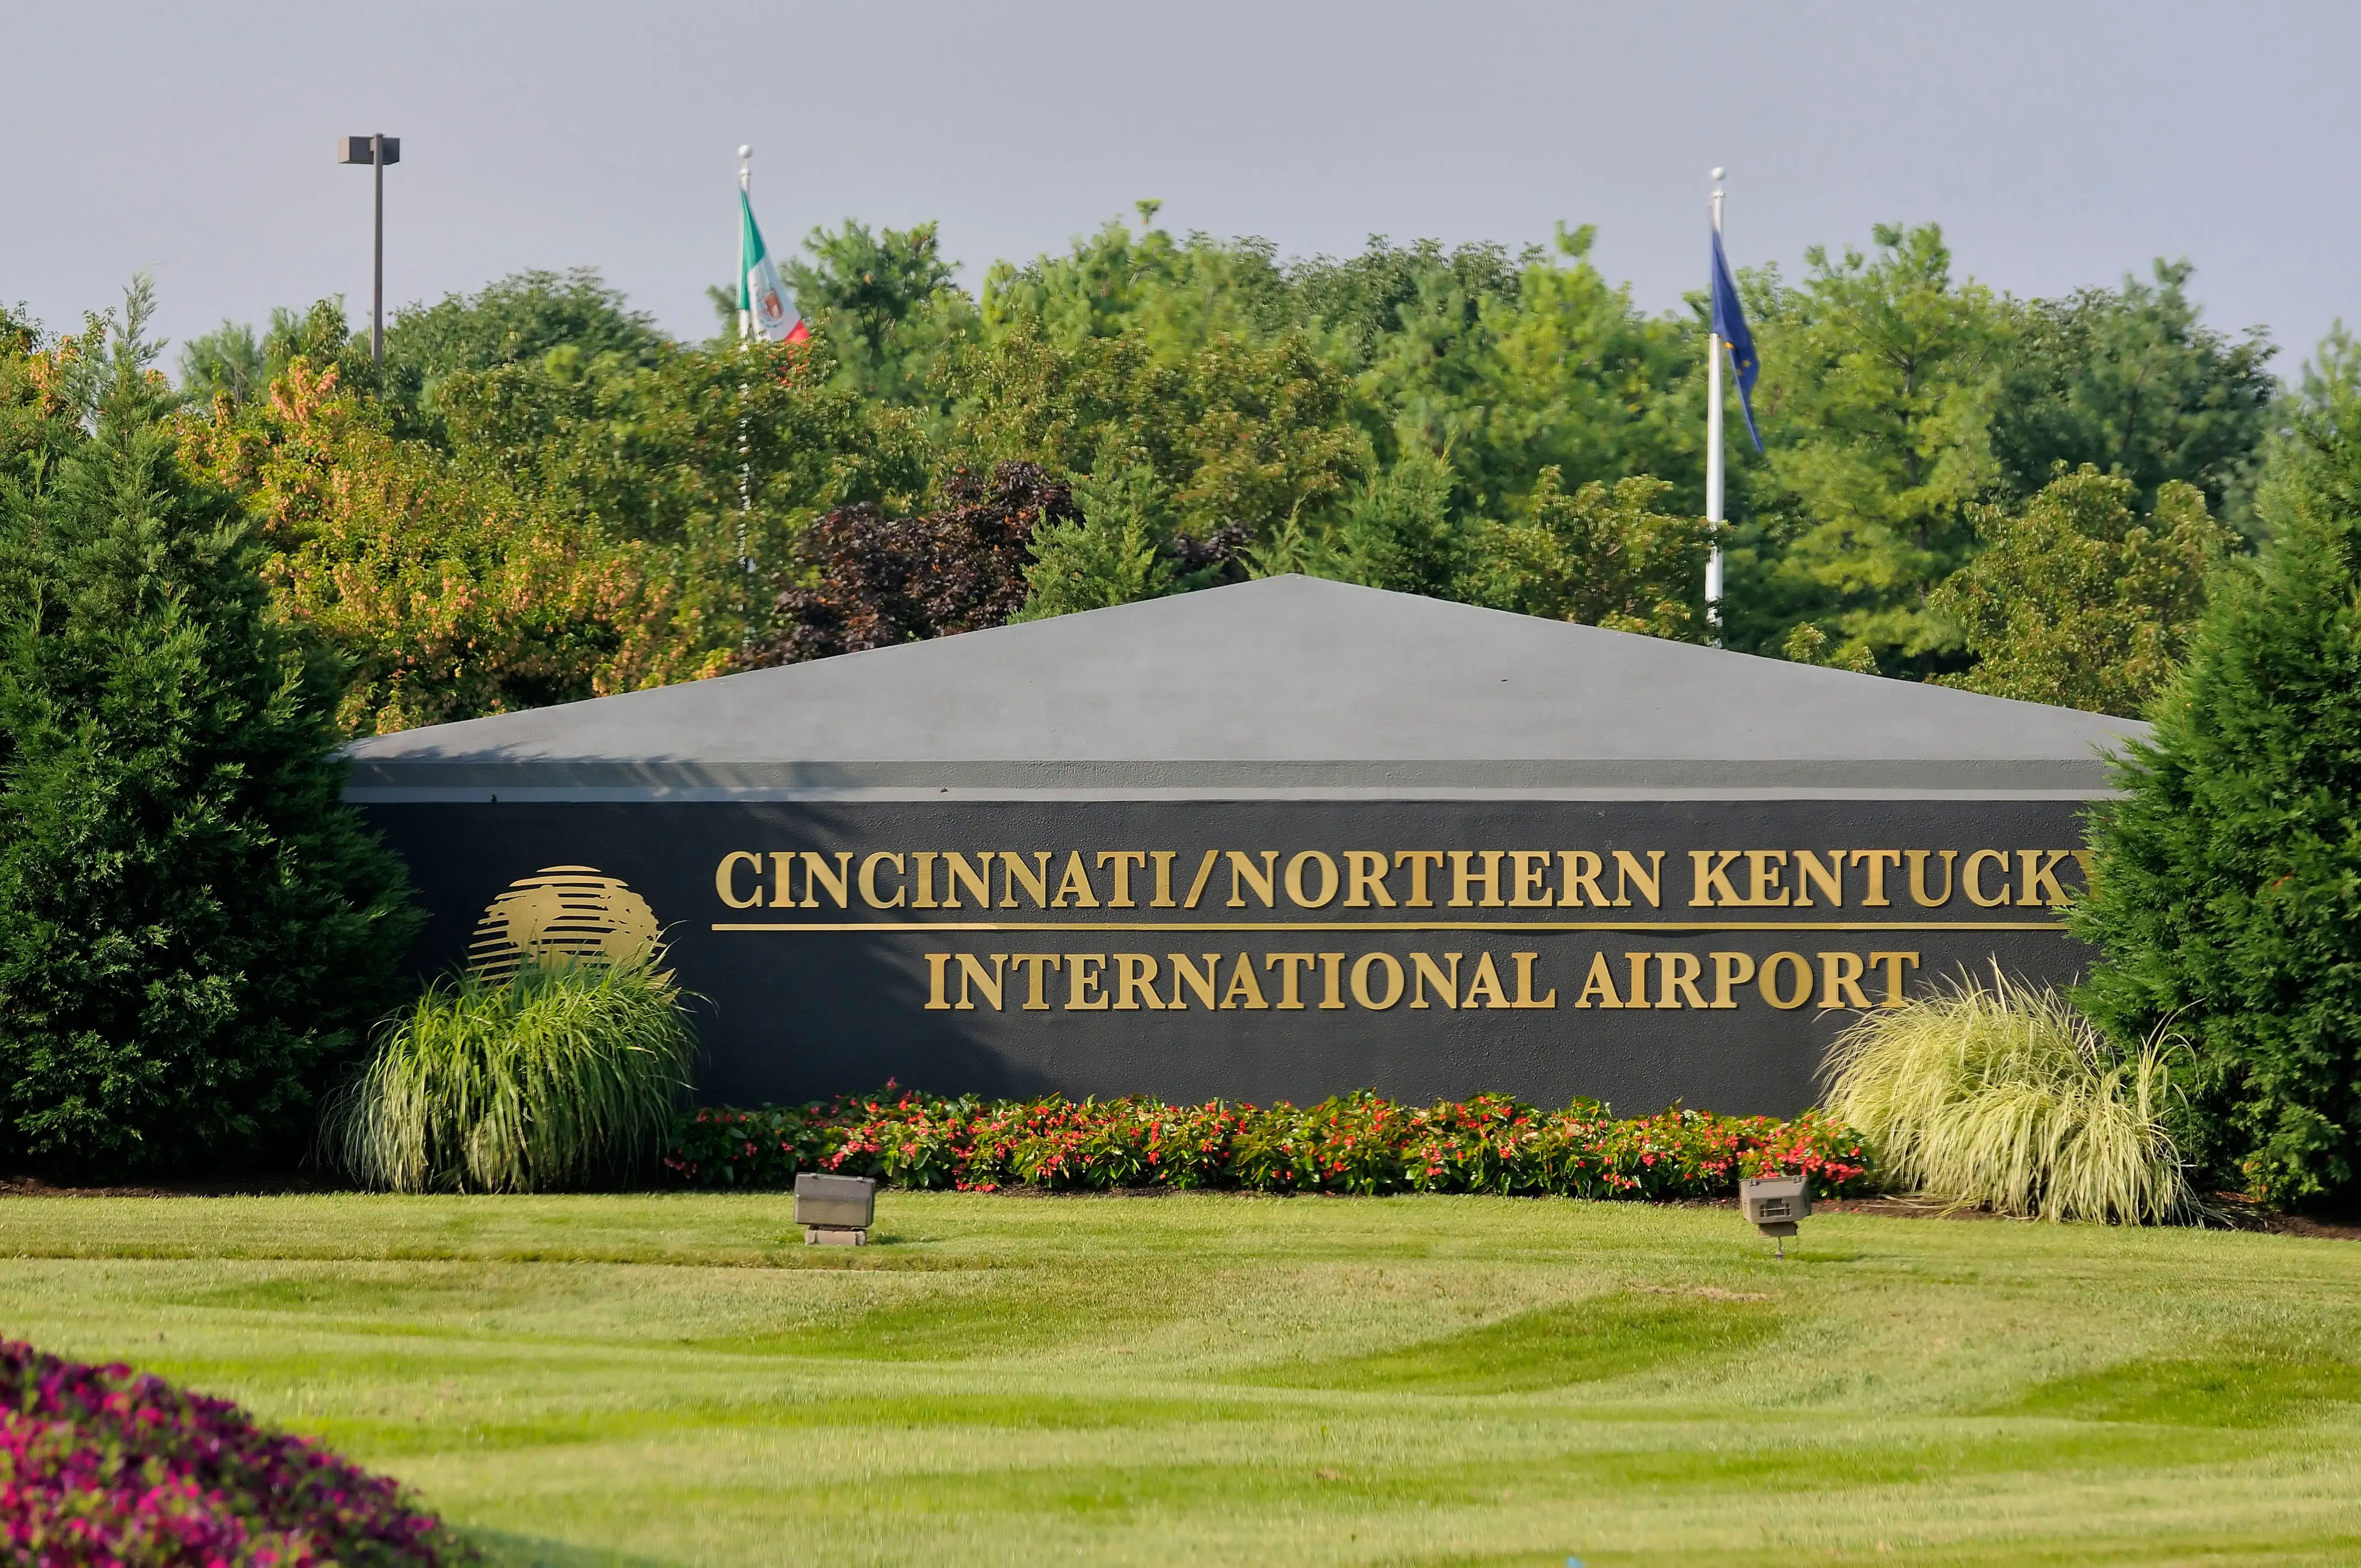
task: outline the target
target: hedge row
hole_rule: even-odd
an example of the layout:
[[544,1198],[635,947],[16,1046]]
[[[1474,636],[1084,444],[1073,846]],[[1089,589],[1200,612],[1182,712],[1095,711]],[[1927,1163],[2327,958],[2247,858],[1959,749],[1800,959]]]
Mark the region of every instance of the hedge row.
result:
[[1653,1200],[1727,1196],[1742,1176],[1802,1172],[1827,1194],[1863,1190],[1869,1166],[1860,1138],[1840,1122],[1813,1111],[1788,1121],[1675,1109],[1643,1119],[1616,1119],[1597,1101],[1548,1111],[1499,1094],[1416,1108],[1360,1092],[1311,1105],[1168,1104],[1152,1099],[997,1101],[932,1096],[889,1086],[883,1092],[791,1107],[699,1109],[680,1118],[664,1165],[683,1184],[708,1188],[785,1189],[800,1169],[865,1175],[902,1186],[987,1191],[1019,1183],[1065,1190],[1140,1187],[1229,1188],[1278,1192],[1472,1192]]

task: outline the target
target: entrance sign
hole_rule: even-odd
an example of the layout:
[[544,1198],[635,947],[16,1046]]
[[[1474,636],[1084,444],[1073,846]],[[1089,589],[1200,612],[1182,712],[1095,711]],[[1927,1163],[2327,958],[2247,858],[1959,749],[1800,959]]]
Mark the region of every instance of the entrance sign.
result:
[[418,958],[427,967],[551,949],[609,951],[662,928],[668,964],[705,1002],[708,1101],[796,1100],[898,1081],[939,1091],[1306,1099],[1362,1086],[1411,1101],[1494,1089],[1548,1102],[1589,1094],[1632,1113],[1668,1104],[1785,1113],[1809,1102],[1820,1053],[1846,1019],[1993,964],[2036,981],[2070,981],[2087,961],[2059,920],[2087,874],[2080,813],[2106,785],[2101,752],[2143,727],[2103,718],[1294,577],[355,743],[349,791],[407,860],[434,919]]

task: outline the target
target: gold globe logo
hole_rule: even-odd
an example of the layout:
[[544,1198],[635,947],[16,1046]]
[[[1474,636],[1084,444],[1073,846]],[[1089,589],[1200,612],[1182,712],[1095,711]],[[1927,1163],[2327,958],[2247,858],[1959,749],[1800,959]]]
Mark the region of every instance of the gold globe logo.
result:
[[651,960],[662,955],[661,928],[648,902],[619,880],[586,866],[555,866],[514,882],[487,907],[475,930],[468,955],[469,969],[489,980],[507,980],[527,960],[588,962],[614,965]]

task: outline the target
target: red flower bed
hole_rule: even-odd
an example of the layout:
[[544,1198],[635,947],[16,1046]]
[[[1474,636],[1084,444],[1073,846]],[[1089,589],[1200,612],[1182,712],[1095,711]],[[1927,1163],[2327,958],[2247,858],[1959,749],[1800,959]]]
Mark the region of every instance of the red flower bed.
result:
[[370,1475],[308,1440],[258,1429],[230,1402],[191,1394],[121,1365],[94,1366],[65,1362],[14,1342],[0,1343],[0,1535],[9,1561],[46,1568],[393,1568],[469,1561],[474,1554],[451,1541],[437,1519],[409,1506],[394,1481]]
[[1308,1106],[1169,1105],[1153,1100],[992,1102],[887,1089],[879,1094],[789,1107],[698,1110],[681,1119],[664,1164],[681,1182],[702,1187],[786,1188],[798,1169],[841,1171],[913,1187],[989,1190],[1016,1182],[1062,1189],[1230,1187],[1258,1190],[1371,1193],[1413,1190],[1665,1200],[1727,1196],[1741,1178],[1780,1172],[1806,1174],[1826,1195],[1861,1191],[1869,1184],[1868,1162],[1857,1134],[1818,1111],[1786,1121],[1674,1109],[1646,1119],[1619,1120],[1596,1101],[1546,1111],[1496,1094],[1415,1108],[1361,1092]]

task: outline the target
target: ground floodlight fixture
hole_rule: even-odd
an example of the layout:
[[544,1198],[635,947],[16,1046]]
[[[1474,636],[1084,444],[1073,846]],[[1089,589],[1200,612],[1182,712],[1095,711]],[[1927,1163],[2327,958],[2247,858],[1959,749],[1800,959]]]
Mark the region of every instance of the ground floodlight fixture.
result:
[[868,1231],[873,1223],[877,1182],[872,1179],[808,1172],[796,1175],[795,1189],[795,1221],[805,1229],[806,1245],[866,1245]]
[[372,166],[375,170],[375,216],[373,255],[373,284],[371,342],[373,363],[382,363],[383,258],[383,169],[401,160],[401,138],[376,133],[363,136],[348,136],[339,138],[339,161],[345,164]]
[[1811,1201],[1808,1180],[1803,1176],[1783,1176],[1746,1179],[1741,1182],[1741,1204],[1745,1219],[1755,1224],[1760,1233],[1775,1240],[1774,1255],[1784,1257],[1784,1240],[1797,1234],[1797,1221],[1811,1214]]

